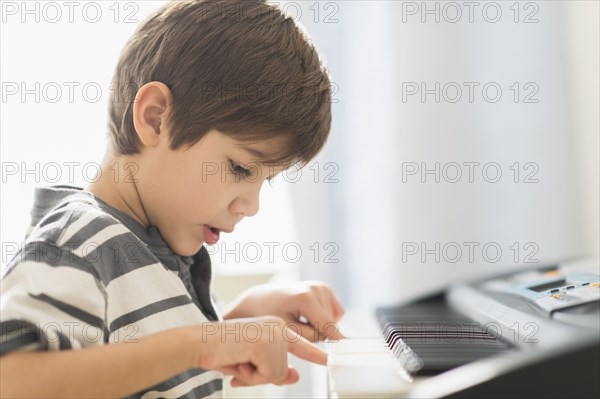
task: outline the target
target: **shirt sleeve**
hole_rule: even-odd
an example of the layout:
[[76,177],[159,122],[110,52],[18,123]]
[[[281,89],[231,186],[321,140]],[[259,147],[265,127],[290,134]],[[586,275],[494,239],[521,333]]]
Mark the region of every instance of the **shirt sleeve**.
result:
[[79,257],[69,250],[46,242],[31,242],[26,244],[9,264],[5,275],[0,284],[1,301],[0,310],[0,356],[18,350],[62,350],[103,345],[109,340],[106,319],[106,298],[105,291],[94,269],[86,260]]

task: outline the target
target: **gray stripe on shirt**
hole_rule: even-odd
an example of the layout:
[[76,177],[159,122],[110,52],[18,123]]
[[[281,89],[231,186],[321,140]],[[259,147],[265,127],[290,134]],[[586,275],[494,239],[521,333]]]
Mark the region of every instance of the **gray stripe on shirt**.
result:
[[97,271],[103,284],[107,285],[113,280],[135,270],[160,262],[140,240],[132,233],[127,233],[112,237],[107,240],[101,245],[92,249],[86,254],[85,258]]
[[185,305],[192,304],[192,302],[188,296],[184,295],[181,295],[154,302],[141,308],[125,314],[113,320],[110,326],[110,331],[115,331],[122,327],[132,324],[147,317],[160,312],[177,307]]
[[19,263],[28,262],[41,263],[49,266],[56,267],[64,266],[69,267],[86,272],[98,279],[98,273],[90,264],[67,249],[59,247],[54,244],[40,241],[27,242],[20,252],[15,256],[7,266],[6,277]]
[[37,342],[39,350],[47,350],[49,345],[47,338],[42,330],[35,324],[29,321],[12,319],[10,320],[2,321],[0,324],[0,329],[1,333],[0,338],[0,355],[2,355],[32,344]]
[[89,225],[85,226],[78,231],[70,238],[63,245],[74,248],[78,247],[87,241],[99,232],[105,228],[114,225],[118,224],[118,221],[105,216],[96,218],[101,220],[93,220]]
[[187,395],[194,398],[201,398],[223,389],[223,379],[215,379],[197,387],[188,392]]

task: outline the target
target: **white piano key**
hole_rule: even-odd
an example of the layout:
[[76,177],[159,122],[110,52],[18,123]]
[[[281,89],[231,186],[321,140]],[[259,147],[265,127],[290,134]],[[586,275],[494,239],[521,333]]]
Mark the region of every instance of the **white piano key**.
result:
[[407,391],[412,387],[411,378],[381,339],[347,339],[334,342],[327,342],[326,347],[329,354],[328,359],[328,367],[330,379],[330,392],[335,392],[338,398],[356,398],[360,397],[379,398],[393,397]]

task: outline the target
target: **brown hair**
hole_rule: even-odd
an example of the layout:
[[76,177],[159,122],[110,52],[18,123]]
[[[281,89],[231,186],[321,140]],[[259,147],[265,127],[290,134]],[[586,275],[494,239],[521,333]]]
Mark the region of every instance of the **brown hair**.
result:
[[123,154],[138,154],[140,142],[133,124],[133,100],[138,89],[150,81],[160,81],[167,85],[173,96],[170,124],[171,130],[171,148],[176,149],[184,145],[192,146],[211,129],[216,129],[240,141],[249,142],[275,138],[285,139],[284,151],[265,163],[289,166],[295,163],[305,164],[317,154],[326,141],[331,125],[331,89],[328,74],[315,48],[300,27],[276,7],[268,4],[263,0],[188,0],[170,2],[159,10],[139,27],[124,47],[115,71],[109,107],[109,132],[118,150]]

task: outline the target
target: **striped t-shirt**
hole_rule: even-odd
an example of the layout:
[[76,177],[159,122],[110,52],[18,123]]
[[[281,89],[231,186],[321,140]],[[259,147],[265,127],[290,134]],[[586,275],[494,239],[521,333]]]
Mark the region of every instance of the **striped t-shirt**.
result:
[[[21,350],[64,350],[98,346],[119,342],[134,342],[143,336],[169,329],[221,319],[210,297],[211,263],[205,247],[192,257],[183,257],[173,252],[155,227],[146,228],[124,213],[110,206],[92,194],[77,187],[56,186],[36,189],[31,226],[19,253],[10,261],[1,283],[1,329],[0,354]],[[193,398],[222,396],[222,374],[213,370],[191,369],[132,396],[136,398],[178,397]]]

